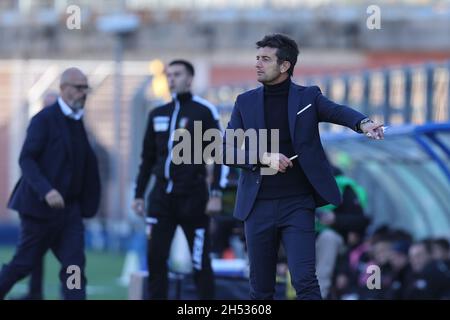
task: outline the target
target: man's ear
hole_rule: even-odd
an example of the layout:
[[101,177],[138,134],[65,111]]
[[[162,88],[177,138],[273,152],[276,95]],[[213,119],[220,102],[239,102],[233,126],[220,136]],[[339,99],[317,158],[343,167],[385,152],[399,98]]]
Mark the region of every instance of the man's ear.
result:
[[193,82],[193,78],[192,75],[189,79],[188,84],[189,87],[191,87]]
[[283,61],[282,65],[281,63],[280,71],[283,73],[288,71],[291,65],[292,64],[288,61]]

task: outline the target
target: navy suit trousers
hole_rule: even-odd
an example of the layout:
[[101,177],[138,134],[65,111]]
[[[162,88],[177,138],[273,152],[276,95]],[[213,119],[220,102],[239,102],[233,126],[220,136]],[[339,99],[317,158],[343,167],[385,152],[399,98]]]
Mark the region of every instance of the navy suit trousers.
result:
[[[41,219],[21,214],[21,233],[18,245],[14,256],[8,265],[4,265],[0,273],[0,299],[4,299],[6,295],[14,285],[18,281],[30,274],[50,248],[58,260],[61,264],[60,277],[64,299],[71,300],[71,299],[82,300],[86,298],[85,285],[86,287],[86,279],[84,273],[85,264],[84,241],[84,228],[79,206],[78,204],[73,204],[60,211],[60,214],[51,219]],[[77,288],[77,281],[74,277],[78,272],[68,266],[77,266],[74,268],[80,271],[79,288]]]
[[321,298],[320,291],[315,270],[315,232],[314,201],[311,195],[300,196],[277,199],[257,199],[248,218],[244,223],[250,266],[250,298],[255,299],[273,299],[275,289],[277,257],[280,241],[283,245],[286,253],[289,270],[291,274],[292,284],[296,291],[298,299],[312,300]]

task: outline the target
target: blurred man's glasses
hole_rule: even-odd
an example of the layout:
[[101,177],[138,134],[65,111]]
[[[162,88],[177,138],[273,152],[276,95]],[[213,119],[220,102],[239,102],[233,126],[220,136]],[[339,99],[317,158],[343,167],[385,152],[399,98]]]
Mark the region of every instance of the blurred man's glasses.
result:
[[91,89],[88,85],[80,84],[72,84],[68,83],[66,84],[72,87],[73,87],[79,91],[83,91],[90,92],[91,90]]

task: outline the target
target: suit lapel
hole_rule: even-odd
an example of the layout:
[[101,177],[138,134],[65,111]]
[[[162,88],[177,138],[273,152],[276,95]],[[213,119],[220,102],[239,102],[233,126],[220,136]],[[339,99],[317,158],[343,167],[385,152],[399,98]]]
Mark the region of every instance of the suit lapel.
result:
[[301,96],[300,92],[297,87],[292,81],[289,89],[288,102],[288,116],[290,133],[292,141],[293,142],[295,142],[295,131],[296,121],[298,117],[297,114],[298,110],[299,111],[301,104]]
[[60,107],[57,103],[55,107],[56,108],[55,113],[56,111],[57,124],[60,129],[60,133],[64,141],[65,146],[69,156],[69,160],[72,161],[73,157],[71,145],[71,143],[69,131],[65,117],[65,116],[62,112]]

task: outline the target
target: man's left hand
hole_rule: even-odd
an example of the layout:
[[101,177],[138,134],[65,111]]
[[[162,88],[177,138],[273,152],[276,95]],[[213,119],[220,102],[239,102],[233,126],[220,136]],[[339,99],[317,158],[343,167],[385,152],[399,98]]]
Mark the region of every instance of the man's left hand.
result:
[[383,124],[382,124],[375,122],[367,122],[363,124],[362,124],[360,128],[363,133],[368,137],[372,139],[380,140],[384,139],[384,133]]

